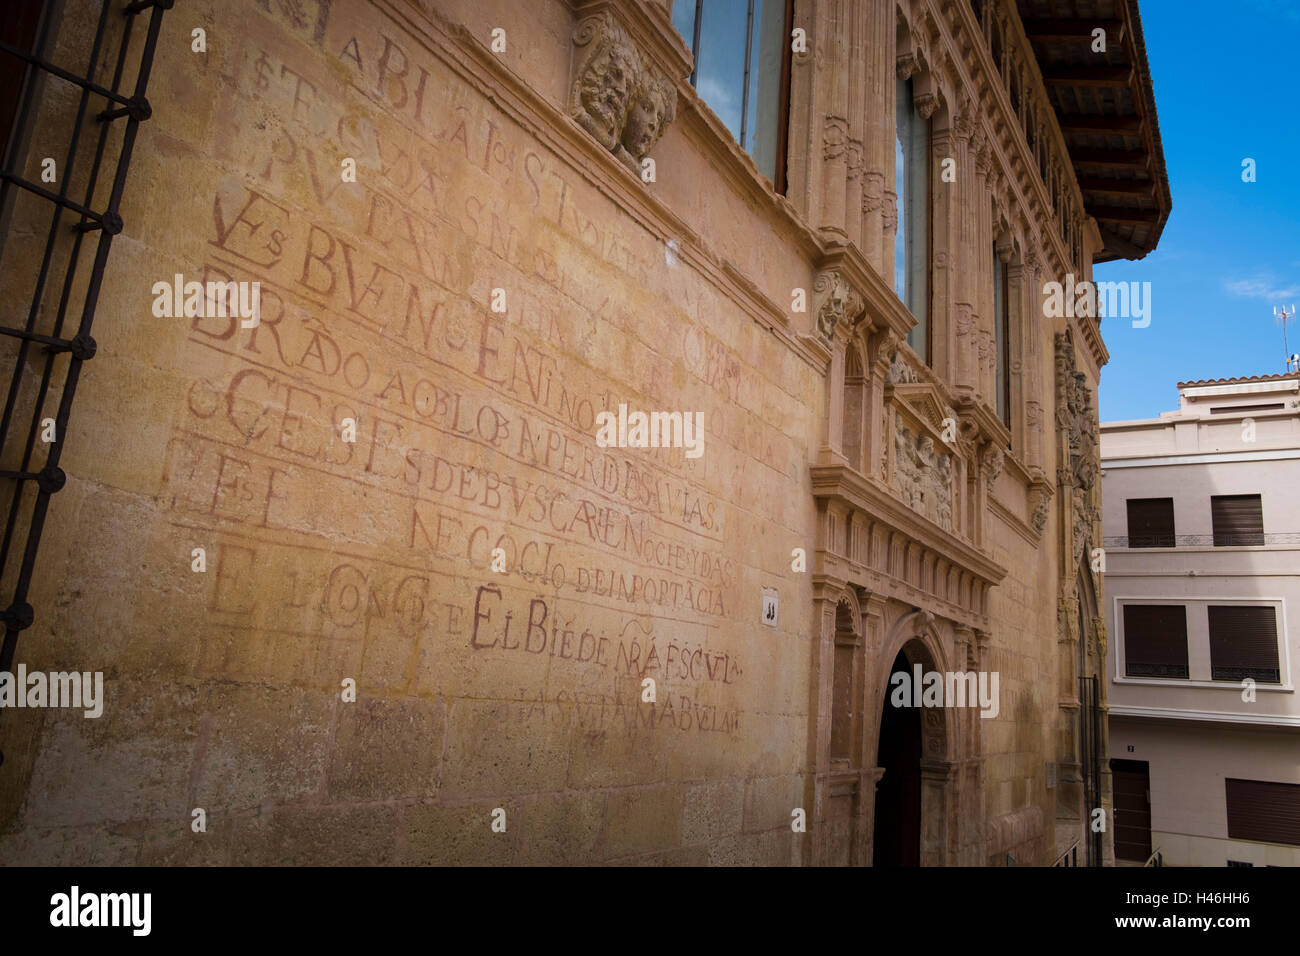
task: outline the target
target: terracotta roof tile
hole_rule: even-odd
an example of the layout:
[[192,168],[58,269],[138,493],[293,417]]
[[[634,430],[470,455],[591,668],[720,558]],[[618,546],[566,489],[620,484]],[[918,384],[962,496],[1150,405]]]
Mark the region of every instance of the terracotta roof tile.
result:
[[1200,380],[1181,382],[1177,384],[1177,388],[1227,385],[1253,383],[1258,383],[1291,379],[1300,379],[1300,373],[1289,372],[1270,375]]

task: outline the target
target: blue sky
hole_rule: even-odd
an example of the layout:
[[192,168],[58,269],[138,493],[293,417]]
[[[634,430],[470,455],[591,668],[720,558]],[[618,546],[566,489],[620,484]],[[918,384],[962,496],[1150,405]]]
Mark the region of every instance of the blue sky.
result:
[[[1177,381],[1285,372],[1282,331],[1272,318],[1272,307],[1300,302],[1300,42],[1300,3],[1289,0],[1234,0],[1225,16],[1223,3],[1204,0],[1144,0],[1141,12],[1174,208],[1156,250],[1140,261],[1100,264],[1093,273],[1096,280],[1151,282],[1151,322],[1148,328],[1134,329],[1129,318],[1103,320],[1102,332],[1111,356],[1100,377],[1100,417],[1104,421],[1155,417],[1177,407]],[[1242,182],[1242,160],[1256,159],[1256,183]],[[1300,324],[1292,323],[1288,331],[1291,352],[1300,352]]]

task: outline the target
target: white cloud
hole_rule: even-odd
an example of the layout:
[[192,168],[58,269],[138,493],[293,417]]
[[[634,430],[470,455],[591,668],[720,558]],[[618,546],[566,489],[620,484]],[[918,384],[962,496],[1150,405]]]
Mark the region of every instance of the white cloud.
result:
[[1290,300],[1300,298],[1300,285],[1280,285],[1272,275],[1266,276],[1261,275],[1250,278],[1226,282],[1224,287],[1233,295],[1279,303],[1283,300]]
[[739,139],[740,121],[740,104],[738,96],[731,90],[723,86],[714,76],[705,74],[699,77],[697,89],[701,98],[714,112],[732,132],[734,138]]

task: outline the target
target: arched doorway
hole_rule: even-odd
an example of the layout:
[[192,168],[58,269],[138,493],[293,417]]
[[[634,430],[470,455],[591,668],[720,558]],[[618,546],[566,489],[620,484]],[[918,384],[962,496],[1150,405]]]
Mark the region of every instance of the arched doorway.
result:
[[885,771],[876,786],[874,819],[873,866],[920,866],[922,723],[920,710],[907,699],[907,706],[895,706],[891,700],[895,686],[893,675],[901,672],[907,675],[909,689],[913,674],[912,665],[901,649],[894,661],[884,695],[880,725],[877,766]]

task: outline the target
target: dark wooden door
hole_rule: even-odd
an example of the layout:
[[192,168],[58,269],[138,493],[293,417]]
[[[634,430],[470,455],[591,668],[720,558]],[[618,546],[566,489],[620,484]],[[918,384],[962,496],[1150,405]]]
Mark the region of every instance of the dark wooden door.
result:
[[1116,859],[1144,863],[1151,853],[1151,830],[1149,766],[1146,761],[1111,760],[1114,803],[1114,838]]

